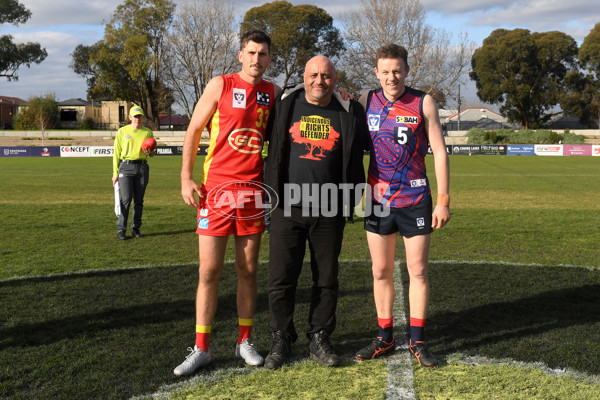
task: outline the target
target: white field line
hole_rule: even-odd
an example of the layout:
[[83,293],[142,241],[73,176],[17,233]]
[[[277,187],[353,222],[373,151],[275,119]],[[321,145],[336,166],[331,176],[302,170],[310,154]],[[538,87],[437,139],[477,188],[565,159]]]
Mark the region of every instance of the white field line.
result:
[[394,284],[395,288],[394,311],[394,325],[397,333],[396,340],[397,345],[395,354],[387,358],[387,363],[388,375],[387,380],[388,386],[385,395],[385,399],[404,400],[412,400],[416,398],[414,390],[414,376],[410,353],[408,347],[408,343],[404,333],[407,322],[405,312],[402,279],[403,266],[397,259],[394,266]]
[[161,399],[167,398],[175,392],[194,388],[201,384],[204,385],[213,384],[226,379],[235,375],[245,375],[250,373],[252,369],[244,367],[234,367],[236,368],[218,369],[208,374],[196,374],[189,378],[177,383],[161,386],[155,393],[131,397],[130,400]]
[[[195,263],[152,264],[137,265],[118,268],[106,269],[91,269],[87,270],[73,271],[62,273],[38,275],[13,277],[4,279],[0,279],[0,283],[4,282],[64,276],[74,276],[107,272],[157,268],[166,267],[184,266],[195,265]],[[477,260],[430,260],[428,264],[449,264],[453,265],[460,264],[482,264],[504,266],[527,267],[552,267],[575,268],[584,269],[593,271],[600,270],[600,265],[594,266],[590,266],[563,264],[550,265],[534,263],[520,263],[499,261]],[[360,259],[340,259],[339,262],[342,263],[365,262],[370,264],[370,260]],[[225,264],[233,264],[235,260],[225,260]],[[259,261],[259,265],[265,265],[269,261]],[[397,260],[396,263],[404,264],[402,260]]]
[[481,356],[467,356],[460,353],[453,353],[446,356],[447,363],[455,362],[475,366],[507,366],[512,368],[535,369],[551,376],[566,377],[574,379],[583,382],[596,385],[600,384],[600,375],[593,375],[578,371],[566,368],[562,369],[552,368],[541,362],[524,362],[515,360],[508,358],[498,359]]
[[552,267],[575,268],[584,269],[592,271],[596,270],[600,270],[600,265],[594,266],[577,265],[567,264],[561,264],[551,265],[535,263],[522,263],[499,261],[494,261],[480,260],[476,261],[468,260],[436,260],[434,261],[430,260],[428,264],[449,264],[453,265],[460,264],[484,264],[500,266],[530,267]]

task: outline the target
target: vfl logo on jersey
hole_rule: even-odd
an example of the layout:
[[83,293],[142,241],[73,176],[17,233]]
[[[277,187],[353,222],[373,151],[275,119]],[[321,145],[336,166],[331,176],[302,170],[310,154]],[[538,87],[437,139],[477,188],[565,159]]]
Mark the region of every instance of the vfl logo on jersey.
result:
[[419,122],[419,118],[415,116],[396,116],[396,123],[413,124],[418,124]]
[[368,120],[369,131],[377,131],[379,130],[380,116],[371,114],[369,114],[367,118]]
[[412,188],[414,188],[426,186],[426,180],[424,179],[419,179],[415,180],[411,180],[410,183]]
[[198,228],[201,229],[208,229],[209,219],[207,218],[199,218],[198,221]]
[[228,137],[228,144],[235,150],[242,153],[251,154],[259,153],[262,151],[263,143],[263,137],[260,131],[250,128],[240,128],[231,132]]
[[257,92],[256,95],[256,99],[257,105],[269,106],[270,104],[270,95],[269,93],[261,92]]
[[241,89],[233,88],[233,100],[232,107],[235,108],[246,108],[246,93],[245,89]]

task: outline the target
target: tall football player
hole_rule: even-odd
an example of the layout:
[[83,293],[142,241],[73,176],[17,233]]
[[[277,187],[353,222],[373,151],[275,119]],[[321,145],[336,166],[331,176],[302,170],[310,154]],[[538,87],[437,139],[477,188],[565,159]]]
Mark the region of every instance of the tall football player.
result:
[[[235,247],[235,262],[238,280],[237,293],[237,306],[239,321],[239,334],[234,354],[250,365],[261,365],[265,361],[252,345],[251,336],[257,293],[257,283],[256,278],[261,235],[264,230],[264,213],[260,208],[258,196],[249,189],[260,187],[262,183],[263,163],[261,153],[268,119],[276,97],[281,93],[281,88],[263,79],[263,75],[270,63],[271,38],[261,31],[250,31],[242,36],[239,56],[241,71],[233,74],[214,77],[207,85],[195,109],[184,140],[181,175],[181,192],[185,203],[197,209],[197,233],[199,237],[199,279],[196,300],[196,329],[195,344],[190,353],[182,363],[174,369],[175,376],[188,375],[211,362],[209,341],[218,301],[218,286],[224,264],[224,256],[229,236],[233,235]],[[194,164],[202,132],[206,126],[210,134],[210,142],[199,185],[193,177]],[[227,198],[236,200],[228,205],[223,203],[224,194]]]
[[[407,49],[401,46],[390,44],[380,48],[377,52],[375,72],[382,88],[364,93],[359,100],[365,108],[370,134],[370,148],[371,154],[368,175],[368,184],[374,189],[372,193],[373,203],[389,207],[390,215],[382,216],[372,214],[364,219],[367,239],[371,255],[374,281],[374,296],[378,320],[379,335],[373,342],[356,353],[356,359],[361,360],[371,359],[394,351],[393,321],[394,285],[393,275],[396,243],[398,235],[403,236],[409,280],[410,350],[422,366],[433,367],[439,362],[424,344],[424,332],[429,294],[428,261],[431,233],[435,229],[442,228],[450,220],[449,201],[449,162],[436,104],[430,95],[406,86],[404,82],[409,72]],[[425,167],[425,157],[429,145],[433,151],[437,186],[437,199],[435,208],[432,213],[432,198]]]

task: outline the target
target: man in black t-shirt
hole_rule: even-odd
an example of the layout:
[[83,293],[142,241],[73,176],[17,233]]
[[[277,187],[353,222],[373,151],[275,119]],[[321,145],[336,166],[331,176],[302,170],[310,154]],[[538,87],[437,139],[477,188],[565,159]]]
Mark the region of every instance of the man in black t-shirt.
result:
[[267,130],[269,137],[269,163],[265,172],[265,182],[278,196],[278,203],[271,213],[269,303],[271,319],[270,326],[273,333],[273,345],[264,365],[268,368],[278,368],[288,359],[292,344],[297,338],[293,320],[297,282],[302,268],[307,240],[309,244],[313,282],[308,322],[309,353],[312,359],[325,366],[339,365],[341,360],[331,347],[330,336],[335,328],[335,314],[338,292],[338,259],[341,249],[345,218],[352,218],[354,205],[360,201],[360,194],[355,195],[353,188],[365,181],[362,155],[368,139],[368,129],[362,108],[356,101],[343,101],[334,90],[337,82],[335,67],[325,56],[316,56],[307,63],[304,75],[304,86],[283,95],[281,101],[277,102]]

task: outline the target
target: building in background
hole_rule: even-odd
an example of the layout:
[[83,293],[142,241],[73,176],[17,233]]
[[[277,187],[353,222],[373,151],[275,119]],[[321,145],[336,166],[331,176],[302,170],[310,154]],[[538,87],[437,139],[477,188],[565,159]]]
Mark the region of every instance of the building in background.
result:
[[20,98],[4,96],[0,96],[0,129],[13,129],[13,118],[17,115],[19,106],[22,104],[26,103],[26,101]]
[[102,123],[102,108],[100,102],[91,102],[78,98],[74,98],[63,101],[57,103],[59,111],[59,121],[58,128],[63,129],[77,129],[81,127],[86,119],[92,119],[94,123],[93,126],[97,126]]

